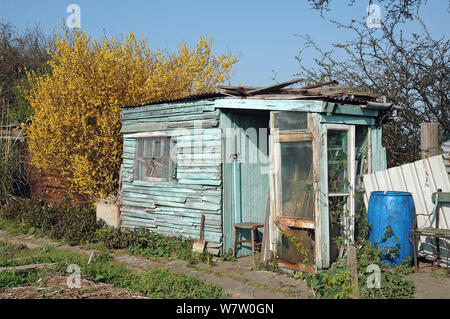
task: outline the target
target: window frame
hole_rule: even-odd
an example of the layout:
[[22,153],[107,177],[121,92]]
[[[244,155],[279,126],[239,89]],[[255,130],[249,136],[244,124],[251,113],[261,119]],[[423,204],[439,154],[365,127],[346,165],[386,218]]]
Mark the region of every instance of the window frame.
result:
[[[177,141],[172,136],[168,136],[164,134],[156,135],[147,135],[136,137],[135,136],[136,142],[133,172],[133,180],[137,181],[148,182],[172,182],[177,180],[176,172],[177,162],[176,156],[177,154]],[[140,152],[140,142],[144,142],[142,152],[144,152],[146,147],[145,141],[152,140],[154,141],[159,140],[166,140],[169,146],[168,167],[168,176],[160,177],[155,177],[139,176],[141,171],[140,168],[142,164],[139,161],[146,158],[138,155]],[[174,158],[172,158],[173,151],[174,153],[175,151]]]

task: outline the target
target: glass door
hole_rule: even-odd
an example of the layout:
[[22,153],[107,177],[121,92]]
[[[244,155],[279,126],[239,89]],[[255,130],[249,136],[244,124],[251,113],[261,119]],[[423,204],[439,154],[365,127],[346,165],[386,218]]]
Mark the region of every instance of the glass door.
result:
[[314,264],[314,241],[315,221],[314,188],[313,135],[309,123],[309,117],[307,113],[299,112],[271,112],[271,133],[274,146],[276,174],[276,198],[277,206],[275,223],[279,230],[279,242],[276,250],[279,262],[290,268],[305,270]]

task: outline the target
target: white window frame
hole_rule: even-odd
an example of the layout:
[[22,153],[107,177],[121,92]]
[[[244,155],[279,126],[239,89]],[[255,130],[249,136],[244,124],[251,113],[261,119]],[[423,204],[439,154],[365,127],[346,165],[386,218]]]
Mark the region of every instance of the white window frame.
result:
[[325,157],[324,161],[325,163],[326,181],[324,193],[326,194],[327,198],[327,206],[326,204],[328,215],[329,212],[328,196],[329,198],[328,181],[328,131],[333,130],[346,131],[348,140],[347,160],[348,164],[348,177],[349,183],[348,188],[347,209],[349,213],[348,218],[344,218],[345,239],[347,245],[349,241],[354,241],[354,231],[355,227],[354,223],[355,205],[355,155],[355,125],[337,124],[324,124],[324,130],[323,151],[322,153]]
[[[166,134],[162,134],[158,132],[154,132],[150,133],[141,133],[133,134],[126,137],[132,137],[136,139],[136,144],[134,160],[134,169],[133,180],[137,181],[160,182],[171,182],[176,181],[176,174],[175,170],[176,166],[176,158],[171,160],[171,157],[174,147],[176,148],[176,140],[171,136],[167,136]],[[139,149],[139,141],[149,139],[159,139],[167,139],[169,146],[169,176],[165,177],[140,177],[138,170],[138,161],[140,160],[138,157]]]

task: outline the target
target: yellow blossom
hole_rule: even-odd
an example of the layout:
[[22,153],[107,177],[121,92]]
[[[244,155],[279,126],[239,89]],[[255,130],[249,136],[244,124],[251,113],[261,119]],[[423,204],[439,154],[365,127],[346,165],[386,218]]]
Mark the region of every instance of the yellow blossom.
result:
[[93,202],[100,198],[117,192],[119,168],[122,160],[122,137],[120,133],[120,106],[171,98],[178,98],[188,95],[214,91],[217,85],[228,83],[232,67],[237,59],[229,53],[215,56],[211,54],[212,40],[207,37],[201,38],[196,47],[190,47],[185,43],[180,44],[176,53],[163,52],[157,49],[152,51],[144,40],[137,41],[133,33],[128,34],[123,41],[115,37],[93,39],[82,31],[73,31],[65,30],[60,38],[55,36],[55,49],[50,52],[51,58],[47,63],[51,70],[49,74],[27,73],[30,87],[25,94],[33,110],[31,121],[24,129],[32,157],[32,163],[44,171],[56,170],[60,176],[67,178],[70,193],[77,198],[83,198]]

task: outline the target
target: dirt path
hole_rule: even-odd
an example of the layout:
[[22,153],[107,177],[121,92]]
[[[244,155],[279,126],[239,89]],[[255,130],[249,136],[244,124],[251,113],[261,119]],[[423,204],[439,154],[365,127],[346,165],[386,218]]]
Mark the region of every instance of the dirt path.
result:
[[[223,288],[225,293],[230,294],[232,298],[282,299],[289,298],[299,298],[303,299],[312,297],[312,293],[303,281],[288,277],[288,276],[269,271],[257,270],[253,270],[253,259],[250,257],[241,258],[234,262],[218,260],[214,266],[203,264],[192,266],[187,265],[186,261],[178,260],[170,260],[163,258],[156,258],[151,260],[140,256],[131,256],[125,253],[116,252],[112,252],[114,261],[123,263],[139,271],[145,271],[155,267],[160,268],[166,267],[175,273],[183,274],[197,278],[205,282],[208,282]],[[4,231],[0,230],[0,240],[7,240],[14,243],[24,244],[30,248],[35,248],[47,245],[83,254],[90,255],[94,250],[85,249],[79,246],[73,246],[63,245],[59,242],[27,235],[11,235]]]
[[450,299],[450,277],[443,274],[446,271],[441,269],[440,271],[435,268],[432,268],[429,264],[421,263],[419,268],[419,272],[410,274],[406,276],[405,275],[406,279],[414,281],[416,289],[414,297],[416,299]]

